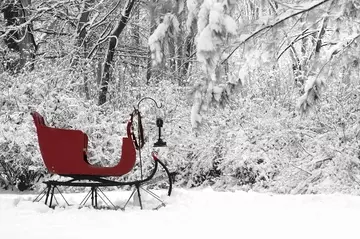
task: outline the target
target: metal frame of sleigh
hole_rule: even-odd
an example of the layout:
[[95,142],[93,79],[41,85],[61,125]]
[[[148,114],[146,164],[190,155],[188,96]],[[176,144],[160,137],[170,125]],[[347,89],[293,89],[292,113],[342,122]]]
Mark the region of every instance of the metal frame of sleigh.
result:
[[[49,173],[61,176],[59,180],[52,180],[44,181],[46,187],[33,201],[38,202],[45,198],[45,204],[50,207],[54,207],[54,201],[58,204],[55,194],[55,189],[68,206],[69,204],[59,189],[60,186],[71,187],[84,187],[90,189],[84,198],[80,203],[80,206],[84,206],[91,198],[91,205],[95,208],[99,208],[98,198],[107,206],[124,210],[131,198],[138,197],[139,206],[143,210],[143,204],[141,194],[143,191],[157,200],[159,204],[155,209],[166,205],[161,198],[145,186],[152,182],[153,184],[166,182],[168,189],[167,195],[171,196],[172,186],[172,177],[166,165],[160,160],[155,152],[152,153],[152,158],[153,164],[152,169],[148,172],[146,177],[143,176],[141,153],[141,149],[144,144],[144,137],[140,111],[138,110],[141,102],[146,99],[150,99],[155,102],[156,107],[160,108],[152,98],[146,97],[139,101],[137,109],[135,108],[127,125],[127,137],[122,137],[122,146],[121,157],[117,165],[110,167],[106,167],[91,165],[88,161],[87,155],[88,143],[88,137],[84,132],[77,130],[54,128],[46,126],[44,118],[39,113],[35,112],[31,113],[35,124],[37,133],[39,146],[44,163]],[[134,186],[134,189],[123,207],[118,207],[114,205],[101,188],[111,187],[126,186]],[[138,180],[132,181],[127,181],[121,180],[121,177],[130,173],[136,164],[138,154],[141,176]],[[162,118],[157,118],[156,123],[159,130],[159,135],[158,140],[153,147],[160,147],[167,145],[161,138],[161,129],[163,122]],[[136,117],[138,129],[136,138],[133,125]],[[159,177],[154,177],[161,169],[164,175]]]

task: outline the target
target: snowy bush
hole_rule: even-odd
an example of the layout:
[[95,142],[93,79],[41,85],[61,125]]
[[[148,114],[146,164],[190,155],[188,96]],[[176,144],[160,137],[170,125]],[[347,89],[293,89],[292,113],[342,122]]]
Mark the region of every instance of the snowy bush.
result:
[[[253,72],[249,71],[252,83],[244,85],[240,93],[242,97],[232,98],[227,106],[221,109],[209,109],[205,117],[204,122],[198,131],[192,131],[190,121],[182,110],[176,118],[176,122],[169,122],[178,126],[172,126],[168,141],[174,142],[166,155],[173,169],[177,172],[176,183],[183,186],[192,187],[203,185],[211,185],[216,188],[223,189],[241,188],[247,190],[268,191],[280,193],[308,193],[359,192],[359,169],[360,161],[359,154],[360,150],[359,146],[360,130],[358,114],[359,106],[359,87],[341,86],[336,79],[329,86],[331,90],[323,93],[318,106],[313,109],[308,115],[302,115],[296,111],[294,103],[297,99],[298,93],[296,85],[290,85],[277,70],[264,69]],[[191,107],[189,102],[184,99],[182,107]]]
[[[161,158],[175,174],[175,183],[177,187],[186,187],[211,186],[221,190],[237,189],[275,192],[280,193],[330,193],[335,192],[358,193],[360,188],[360,164],[359,87],[354,84],[340,84],[341,79],[328,82],[328,90],[322,93],[318,106],[314,106],[308,115],[300,115],[294,107],[298,93],[296,86],[289,84],[288,76],[280,74],[276,69],[249,70],[249,82],[245,82],[237,97],[231,97],[228,104],[222,108],[212,107],[203,115],[204,121],[198,130],[193,130],[190,117],[192,102],[189,96],[189,88],[176,86],[167,80],[145,87],[129,86],[117,99],[115,89],[109,93],[114,95],[108,103],[100,107],[90,100],[85,100],[77,92],[76,75],[54,68],[22,75],[10,76],[2,73],[0,101],[1,108],[0,121],[0,184],[4,187],[15,185],[25,188],[35,184],[41,176],[46,174],[39,150],[34,126],[30,114],[33,109],[45,116],[48,125],[54,127],[80,129],[89,135],[89,160],[96,165],[115,165],[121,157],[121,139],[125,134],[125,126],[131,112],[140,95],[153,97],[163,104],[164,108],[156,109],[152,102],[144,102],[140,107],[143,116],[146,144],[142,151],[143,171],[146,175],[152,164],[150,155],[157,137],[156,117],[164,117],[163,139],[167,142],[167,148],[158,149]],[[132,180],[140,176],[139,168],[135,167],[124,179]]]

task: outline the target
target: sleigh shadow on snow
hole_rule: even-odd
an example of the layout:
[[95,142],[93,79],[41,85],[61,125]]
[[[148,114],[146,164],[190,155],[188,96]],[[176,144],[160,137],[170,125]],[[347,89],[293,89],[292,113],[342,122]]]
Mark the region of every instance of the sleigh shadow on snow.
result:
[[[62,176],[57,180],[52,180],[44,181],[46,187],[33,201],[38,202],[44,199],[47,206],[52,207],[59,203],[55,195],[60,195],[67,205],[70,205],[62,193],[59,187],[78,187],[89,188],[88,192],[78,206],[84,206],[89,200],[94,208],[99,208],[99,199],[108,207],[124,210],[131,198],[137,197],[141,209],[143,209],[142,193],[148,194],[160,204],[155,209],[165,206],[164,201],[146,186],[150,184],[166,184],[168,197],[172,190],[172,178],[168,169],[165,164],[161,161],[155,152],[152,153],[152,169],[143,176],[142,169],[141,152],[140,150],[143,145],[143,138],[140,112],[136,108],[131,115],[131,119],[127,122],[127,137],[122,137],[122,147],[121,156],[118,164],[112,167],[105,167],[92,165],[88,161],[88,137],[84,132],[77,130],[64,129],[49,127],[45,124],[45,120],[38,112],[31,112],[36,128],[40,151],[45,165],[50,174]],[[118,187],[120,186],[130,186],[134,187],[129,198],[122,207],[115,206],[106,194],[102,188],[113,187]],[[141,176],[138,180],[130,181],[121,180],[123,176],[131,173],[137,162],[137,154],[140,161]],[[156,123],[159,128],[159,137],[158,142],[153,146],[164,146],[167,144],[161,140],[161,134],[162,120],[159,118]],[[137,118],[138,136],[136,139],[133,124],[136,117]],[[157,178],[156,173],[163,175]]]

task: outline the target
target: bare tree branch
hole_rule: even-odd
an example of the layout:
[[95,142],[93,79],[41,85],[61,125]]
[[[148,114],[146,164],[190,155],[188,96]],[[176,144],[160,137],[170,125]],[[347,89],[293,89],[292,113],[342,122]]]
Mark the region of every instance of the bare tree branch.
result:
[[331,1],[329,0],[322,0],[307,8],[303,9],[299,11],[289,15],[279,20],[274,23],[270,24],[259,29],[253,33],[249,36],[246,37],[230,54],[223,60],[221,64],[224,64],[240,47],[249,40],[265,30],[272,28],[293,17],[303,13],[307,12],[320,6],[327,2]]

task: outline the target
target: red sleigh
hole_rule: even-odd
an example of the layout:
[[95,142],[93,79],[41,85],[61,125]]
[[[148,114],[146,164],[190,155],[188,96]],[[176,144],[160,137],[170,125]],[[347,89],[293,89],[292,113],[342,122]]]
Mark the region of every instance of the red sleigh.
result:
[[[131,198],[136,194],[139,199],[140,207],[143,208],[140,191],[148,193],[160,202],[160,206],[165,206],[164,202],[155,194],[144,186],[152,180],[157,182],[161,180],[154,177],[161,166],[166,176],[162,178],[168,183],[168,195],[170,196],[172,189],[172,181],[169,171],[163,162],[162,163],[154,152],[152,155],[153,163],[153,167],[147,177],[132,181],[122,181],[113,179],[119,179],[132,171],[136,162],[136,149],[141,147],[137,143],[133,129],[133,117],[135,113],[141,120],[140,113],[136,110],[127,124],[127,137],[122,138],[122,147],[121,156],[118,164],[112,167],[105,167],[92,165],[87,161],[88,138],[86,134],[79,130],[74,130],[54,128],[46,126],[44,119],[38,112],[32,112],[32,116],[36,127],[40,151],[45,165],[49,173],[70,178],[69,180],[50,180],[43,182],[48,186],[33,201],[41,201],[45,196],[45,203],[52,208],[55,197],[55,188],[58,192],[68,205],[68,203],[58,187],[60,186],[81,187],[86,187],[90,188],[89,192],[80,204],[84,206],[91,197],[91,205],[98,208],[98,196],[105,204],[115,206],[104,193],[101,189],[102,187],[125,186],[123,185],[136,186],[130,197],[121,209],[125,208]],[[160,146],[164,145],[159,133]],[[162,125],[162,121],[159,130]]]

